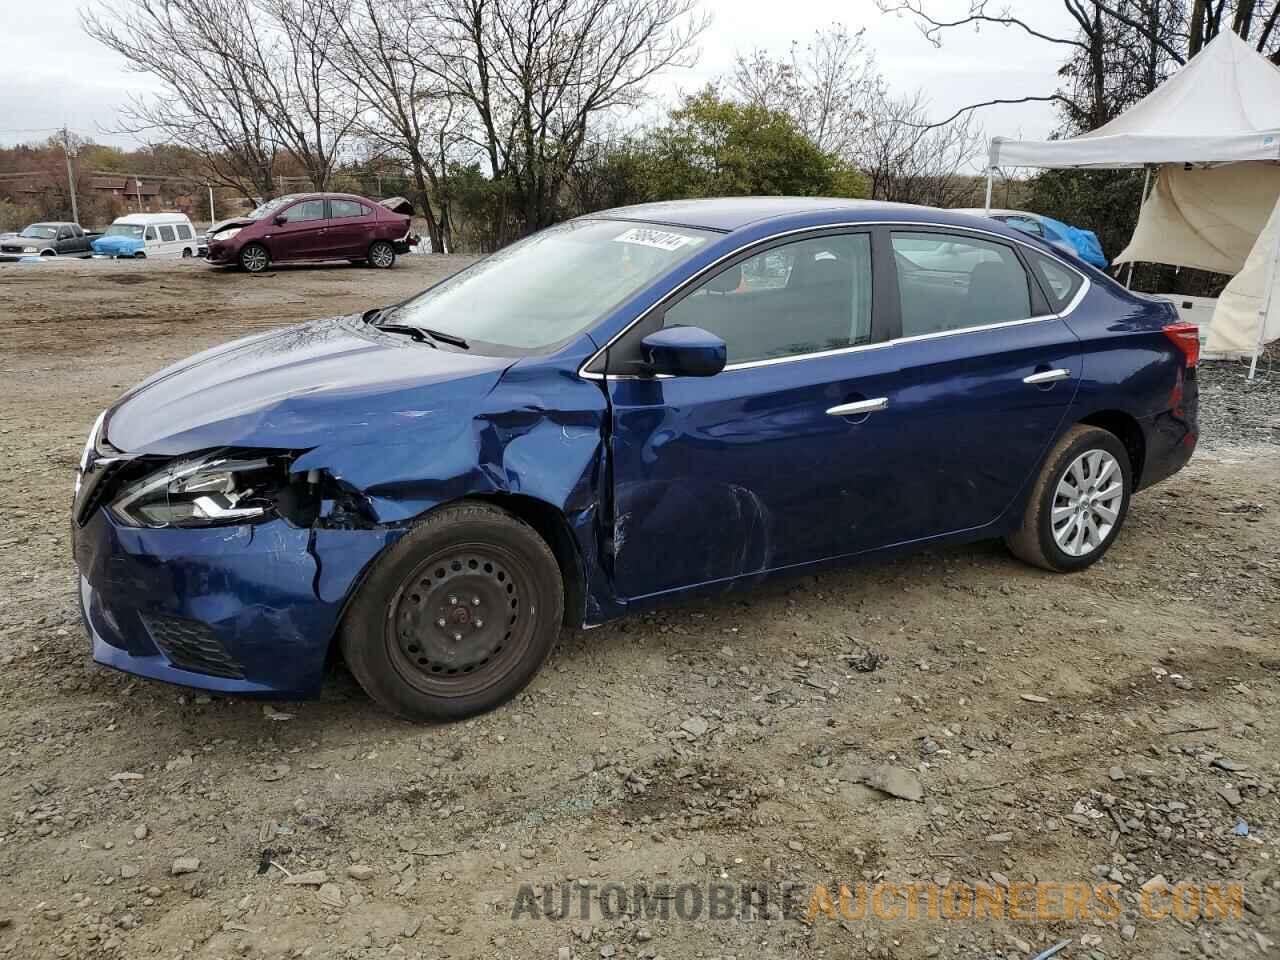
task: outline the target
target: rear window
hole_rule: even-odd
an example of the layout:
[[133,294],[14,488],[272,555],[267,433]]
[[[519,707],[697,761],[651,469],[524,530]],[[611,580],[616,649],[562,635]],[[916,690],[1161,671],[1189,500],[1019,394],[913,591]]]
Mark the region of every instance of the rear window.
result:
[[1053,311],[1060,312],[1072,301],[1083,284],[1084,278],[1074,270],[1051,258],[1032,251],[1027,251],[1028,258]]

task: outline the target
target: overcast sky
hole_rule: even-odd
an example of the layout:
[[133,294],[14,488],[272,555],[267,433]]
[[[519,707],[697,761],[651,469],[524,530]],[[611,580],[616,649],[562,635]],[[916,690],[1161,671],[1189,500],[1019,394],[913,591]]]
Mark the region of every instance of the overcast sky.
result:
[[[783,52],[791,40],[804,41],[819,27],[839,19],[852,29],[865,28],[868,46],[874,51],[882,73],[894,91],[925,90],[939,119],[968,102],[1051,93],[1062,48],[991,26],[978,33],[968,28],[951,32],[940,51],[926,41],[909,20],[880,14],[871,0],[701,0],[714,21],[701,42],[702,54],[697,69],[673,72],[653,85],[657,98],[673,98],[678,89],[692,89],[729,71],[735,52],[759,46]],[[120,58],[82,33],[78,13],[85,0],[3,0],[0,58],[6,81],[0,85],[0,145],[42,139],[63,125],[101,142],[131,144],[130,138],[115,135],[117,108],[132,93],[147,93],[150,80],[127,70]],[[991,107],[981,112],[981,121],[988,134],[1042,139],[1055,126],[1050,104]],[[1064,29],[1062,7],[1047,0],[1021,0],[1018,10],[1051,30]],[[968,6],[967,0],[933,0],[930,10],[960,15]]]

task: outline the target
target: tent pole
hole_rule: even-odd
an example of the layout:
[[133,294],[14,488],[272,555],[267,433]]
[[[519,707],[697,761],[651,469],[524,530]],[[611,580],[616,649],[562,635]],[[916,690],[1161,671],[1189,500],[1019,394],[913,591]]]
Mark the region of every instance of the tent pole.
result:
[[984,216],[990,216],[992,200],[993,180],[998,148],[996,138],[992,138],[989,147],[988,163],[986,173],[986,182],[984,206]]
[[[1146,166],[1144,180],[1139,208],[1139,215],[1147,197],[1149,183],[1150,181],[1150,166]],[[1125,282],[1126,289],[1130,289],[1133,275],[1134,261],[1129,261],[1127,269],[1127,274]]]
[[1277,271],[1280,267],[1280,221],[1275,223],[1276,229],[1270,256],[1265,273],[1266,277],[1262,302],[1259,312],[1257,338],[1247,379],[1251,381],[1255,378],[1258,360],[1263,350],[1267,319],[1271,308],[1274,289],[1277,279]]

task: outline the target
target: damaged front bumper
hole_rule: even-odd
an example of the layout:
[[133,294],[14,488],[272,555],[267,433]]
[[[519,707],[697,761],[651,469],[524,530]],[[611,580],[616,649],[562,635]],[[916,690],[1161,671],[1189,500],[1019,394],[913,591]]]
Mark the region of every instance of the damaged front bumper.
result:
[[80,601],[97,663],[149,678],[230,694],[299,698],[318,694],[328,653],[346,603],[372,559],[404,532],[395,528],[355,529],[298,528],[281,519],[248,525],[192,529],[141,529],[119,525],[106,510],[99,509],[81,526],[73,524],[74,554],[80,577]]

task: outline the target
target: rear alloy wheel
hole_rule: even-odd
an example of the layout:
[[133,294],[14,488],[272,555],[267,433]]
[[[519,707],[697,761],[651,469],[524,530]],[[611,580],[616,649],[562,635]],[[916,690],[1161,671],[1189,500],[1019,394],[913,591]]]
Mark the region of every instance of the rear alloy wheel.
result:
[[505,703],[529,682],[548,655],[558,635],[563,609],[563,589],[559,568],[548,546],[533,529],[505,511],[483,504],[460,504],[434,512],[391,547],[372,569],[344,619],[340,641],[348,667],[371,697],[391,712],[415,721],[446,721],[462,719]]
[[390,243],[383,241],[377,241],[370,245],[368,260],[369,264],[377,268],[384,269],[392,267],[396,261],[396,253],[394,248]]
[[239,261],[242,268],[250,273],[260,273],[266,269],[270,261],[268,252],[262,244],[252,243],[245,246],[240,252]]
[[1058,572],[1071,572],[1088,566],[1100,559],[1118,534],[1127,513],[1132,487],[1131,463],[1127,449],[1115,435],[1098,427],[1075,425],[1060,440],[1046,458],[1027,505],[1021,529],[1005,539],[1011,551],[1024,561]]

